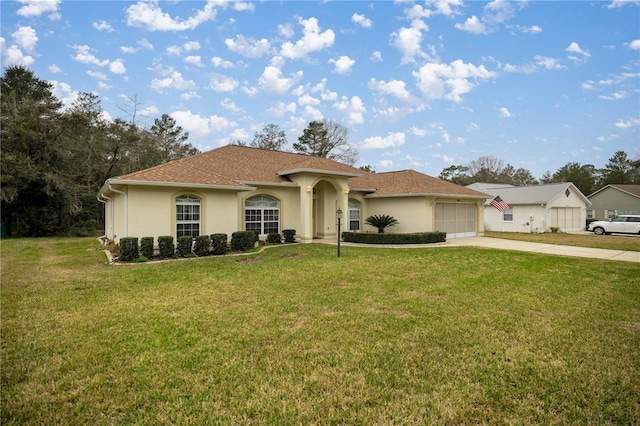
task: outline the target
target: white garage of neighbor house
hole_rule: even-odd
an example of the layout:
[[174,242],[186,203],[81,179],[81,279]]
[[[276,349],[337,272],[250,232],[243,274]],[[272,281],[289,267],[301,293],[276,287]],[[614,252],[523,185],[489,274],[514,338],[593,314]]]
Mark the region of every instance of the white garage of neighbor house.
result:
[[[492,196],[485,202],[484,222],[485,230],[504,232],[514,232],[537,233],[545,232],[554,227],[558,228],[561,232],[568,232],[584,230],[586,226],[587,209],[591,204],[576,186],[571,183],[564,183],[518,187],[510,185],[475,183],[466,187],[483,192]],[[511,208],[502,211],[490,204],[495,197],[499,197]]]
[[375,228],[366,225],[365,220],[369,215],[386,214],[394,217],[400,222],[388,232],[418,232],[445,231],[449,238],[471,235],[483,235],[483,206],[486,194],[411,170],[383,173],[371,173],[328,159],[292,153],[230,145],[122,176],[107,179],[97,197],[105,204],[105,238],[117,240],[122,237],[197,236],[224,232],[230,237],[234,231],[255,230],[264,238],[268,233],[281,233],[286,229],[296,229],[296,238],[303,242],[309,242],[316,238],[337,238],[337,209],[344,213],[343,231],[378,232]]

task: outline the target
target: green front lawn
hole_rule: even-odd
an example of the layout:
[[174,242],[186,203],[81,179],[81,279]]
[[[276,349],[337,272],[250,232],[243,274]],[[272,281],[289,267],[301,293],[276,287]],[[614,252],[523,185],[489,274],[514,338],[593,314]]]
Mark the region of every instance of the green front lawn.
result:
[[259,254],[128,265],[107,266],[93,239],[8,239],[1,242],[1,424],[466,424],[634,424],[640,416],[640,264],[471,248],[387,249],[343,246],[341,259],[336,257],[336,247],[321,244],[272,247]]

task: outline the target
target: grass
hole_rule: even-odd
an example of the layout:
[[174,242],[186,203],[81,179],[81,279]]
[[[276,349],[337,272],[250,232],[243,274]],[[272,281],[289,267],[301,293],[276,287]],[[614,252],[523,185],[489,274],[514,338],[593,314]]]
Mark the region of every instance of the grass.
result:
[[550,233],[550,232],[539,234],[526,233],[506,232],[486,231],[484,236],[488,237],[540,243],[606,249],[634,251],[640,251],[640,237],[633,235],[625,235],[619,234],[599,236],[591,233]]
[[334,247],[325,245],[288,245],[241,257],[213,257],[171,262],[108,266],[92,239],[11,239],[2,241],[1,380],[2,424],[477,424],[634,424],[640,417],[640,264],[587,259],[574,259],[527,253],[447,247],[425,250],[345,247],[338,259]]

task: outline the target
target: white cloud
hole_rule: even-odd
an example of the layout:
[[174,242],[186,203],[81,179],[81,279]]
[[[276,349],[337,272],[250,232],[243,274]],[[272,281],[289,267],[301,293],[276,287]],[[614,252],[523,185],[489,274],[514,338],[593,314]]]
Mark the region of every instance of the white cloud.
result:
[[374,90],[380,93],[385,94],[391,95],[398,99],[406,102],[411,100],[411,93],[407,90],[405,81],[399,80],[392,80],[387,82],[383,81],[378,81],[374,78],[369,79],[368,88]]
[[109,33],[110,33],[114,31],[113,27],[107,22],[103,20],[98,21],[100,22],[93,22],[93,28],[94,28],[99,31],[105,31]]
[[188,56],[184,58],[184,62],[188,64],[193,65],[198,67],[202,67],[205,65],[203,65],[201,60],[201,56],[197,55],[191,55],[193,56]]
[[181,99],[187,101],[193,99],[198,99],[202,97],[195,91],[189,91],[187,92],[181,93],[180,96]]
[[287,114],[295,114],[297,107],[296,103],[293,102],[286,104],[283,102],[279,101],[272,104],[268,111],[274,116],[279,118],[283,117]]
[[288,39],[292,37],[294,35],[295,31],[293,25],[289,23],[285,24],[282,24],[278,25],[278,33],[284,37]]
[[370,58],[371,61],[376,62],[382,62],[383,60],[382,55],[380,51],[374,51],[371,57]]
[[636,5],[640,4],[640,0],[612,0],[610,4],[606,7],[611,8],[616,8],[623,7],[627,5]]
[[299,18],[299,22],[303,27],[303,37],[294,43],[288,42],[283,43],[281,47],[281,55],[286,58],[298,59],[307,57],[310,53],[324,49],[333,45],[335,39],[335,35],[331,28],[321,33],[317,18],[312,17],[308,19]]
[[636,118],[630,118],[630,119],[626,121],[620,120],[616,123],[615,122],[615,126],[622,129],[626,129],[635,126],[640,126],[640,119]]
[[229,98],[224,98],[221,102],[220,100],[220,105],[224,108],[235,113],[238,113],[243,111],[243,109],[239,107]]
[[172,46],[168,46],[166,49],[166,53],[169,55],[173,56],[177,56],[181,55],[182,51],[182,50],[179,46],[173,45]]
[[231,92],[235,90],[239,85],[238,81],[230,77],[216,74],[212,76],[210,80],[209,87],[213,90],[217,92]]
[[148,117],[157,115],[160,113],[159,109],[155,106],[151,106],[144,108],[137,111],[138,114],[142,116]]
[[87,73],[88,76],[95,78],[99,80],[108,80],[108,78],[106,74],[98,71],[88,70]]
[[[611,134],[607,136],[600,136],[595,139],[599,141],[600,142],[606,142],[614,140],[620,137],[616,134]],[[596,147],[593,148],[600,151],[600,148]]]
[[566,67],[560,64],[558,59],[538,55],[534,57],[535,64],[548,70],[560,70]]
[[123,60],[118,59],[109,63],[109,68],[112,73],[117,74],[124,74],[126,73],[126,69],[122,61]]
[[195,41],[188,41],[183,45],[183,49],[187,52],[200,50],[201,46],[199,42]]
[[421,46],[423,39],[422,31],[428,31],[428,27],[421,19],[415,19],[412,22],[410,27],[402,27],[391,35],[393,46],[397,48],[403,55],[402,60],[402,64],[410,63],[415,61],[414,56],[426,57],[422,50]]
[[522,32],[527,33],[535,34],[540,33],[542,32],[542,28],[536,25],[534,25],[530,27],[522,27],[520,28]]
[[208,0],[202,9],[198,10],[194,15],[185,19],[174,18],[160,8],[158,0],[150,0],[148,1],[140,1],[130,6],[126,9],[127,23],[130,26],[143,28],[149,31],[177,31],[192,30],[205,22],[215,19],[217,11],[214,6],[222,4],[213,0]]
[[278,57],[274,57],[271,62],[271,65],[265,67],[263,73],[259,79],[259,85],[261,89],[268,92],[272,92],[280,94],[287,92],[290,88],[301,80],[303,76],[303,72],[299,71],[294,74],[292,74],[290,78],[283,78],[281,69],[282,63],[282,58]]
[[331,59],[327,62],[336,65],[332,72],[338,74],[350,74],[351,70],[356,61],[344,55],[337,59]]
[[393,165],[393,161],[391,160],[381,160],[377,163],[383,168],[388,169],[392,167]]
[[247,38],[242,35],[237,35],[235,39],[226,39],[225,43],[228,49],[233,52],[249,58],[258,58],[267,55],[271,53],[271,47],[270,42],[265,38],[258,40],[251,38]]
[[137,50],[137,49],[133,47],[123,46],[121,46],[120,49],[122,53],[128,54],[132,54],[138,51]]
[[211,61],[215,68],[233,68],[234,64],[219,57],[213,57]]
[[640,39],[635,39],[629,43],[629,47],[634,50],[640,50]]
[[149,50],[154,50],[154,47],[152,43],[150,42],[145,38],[143,38],[137,42],[138,45],[144,49]]
[[202,145],[208,143],[207,139],[214,133],[219,133],[236,126],[236,123],[225,118],[216,115],[212,115],[208,117],[193,113],[189,110],[182,110],[171,113],[170,116],[176,120],[176,124],[181,127],[190,134],[190,140],[193,139],[198,144]]
[[73,103],[77,100],[79,93],[76,91],[72,90],[70,85],[66,83],[53,80],[49,82],[52,84],[52,92],[54,96],[60,100],[65,108],[71,107]]
[[298,98],[298,104],[301,105],[318,105],[320,104],[320,100],[312,96],[307,93],[304,94]]
[[514,117],[506,107],[501,107],[499,110],[499,117],[502,118],[509,118]]
[[15,41],[21,48],[28,52],[33,52],[38,40],[38,38],[35,30],[29,26],[25,27],[21,27],[12,34]]
[[455,24],[455,28],[464,31],[474,34],[487,34],[488,32],[486,25],[483,23],[474,15],[467,19],[463,24],[457,23]]
[[53,74],[59,73],[61,72],[61,68],[59,66],[55,64],[51,64],[48,68],[50,72],[55,73]]
[[626,98],[629,94],[625,91],[621,91],[613,93],[609,96],[604,95],[600,96],[601,99],[608,100],[618,100]]
[[343,96],[340,101],[333,104],[334,109],[335,108],[347,116],[347,122],[351,124],[360,124],[364,122],[364,113],[366,113],[366,110],[360,97],[354,95],[350,100],[347,96]]
[[389,133],[386,137],[378,136],[370,137],[365,139],[360,146],[360,149],[364,150],[371,149],[384,149],[401,146],[405,144],[405,132],[397,132],[395,133]]
[[72,47],[76,53],[74,60],[81,63],[99,66],[99,67],[103,67],[109,64],[109,60],[100,60],[90,52],[91,50],[89,46],[85,45],[73,45]]
[[418,71],[414,71],[412,74],[416,79],[417,86],[425,96],[430,99],[448,99],[458,103],[462,101],[461,95],[468,93],[477,85],[477,81],[481,80],[485,80],[496,77],[497,73],[489,71],[482,65],[478,67],[472,64],[466,64],[461,60],[457,60],[449,64],[429,63],[421,67]]
[[364,28],[370,28],[373,24],[371,20],[365,16],[360,14],[354,13],[351,18],[353,22],[359,25]]
[[45,13],[51,13],[49,16],[50,19],[59,19],[60,16],[58,12],[58,8],[61,0],[17,0],[23,5],[19,10],[18,8],[17,14],[24,17],[32,17],[39,16]]
[[151,82],[151,87],[158,92],[162,92],[166,89],[191,90],[196,89],[196,84],[191,80],[185,80],[182,76],[180,72],[174,71],[169,78],[161,79],[153,79]]
[[[582,50],[577,42],[572,42],[565,50],[570,53],[572,53],[579,54],[583,56],[583,58],[587,58],[591,56],[591,55],[588,51],[584,50]],[[570,59],[578,61],[582,60],[581,59],[574,56],[570,56]]]
[[425,2],[431,6],[435,7],[435,14],[440,14],[446,16],[450,16],[459,15],[460,11],[456,8],[464,6],[463,1],[461,0],[429,0]]
[[4,38],[0,37],[0,51],[3,58],[3,66],[16,65],[29,66],[34,63],[34,59],[32,56],[28,55],[25,56],[22,51],[17,45],[13,45],[7,48],[6,47]]

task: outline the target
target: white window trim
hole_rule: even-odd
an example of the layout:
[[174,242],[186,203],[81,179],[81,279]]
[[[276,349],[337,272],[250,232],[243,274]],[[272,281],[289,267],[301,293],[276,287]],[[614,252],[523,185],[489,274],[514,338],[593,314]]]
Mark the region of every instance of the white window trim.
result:
[[[244,227],[247,231],[247,224],[260,224],[260,228],[259,235],[266,235],[270,232],[265,232],[265,224],[270,224],[277,223],[277,231],[274,233],[280,233],[281,228],[280,219],[281,218],[280,211],[280,200],[272,196],[261,194],[262,195],[257,195],[247,198],[244,203],[244,213],[245,223]],[[247,221],[247,210],[256,210],[260,212],[260,221]],[[269,213],[275,211],[277,215],[277,221],[265,221],[265,212]],[[256,202],[257,205],[253,206],[247,206],[247,202]],[[252,201],[260,197],[260,200]],[[267,205],[259,205],[263,203]],[[271,205],[273,202],[275,206]]]
[[[200,198],[194,195],[188,194],[177,196],[175,202],[175,224],[176,238],[185,235],[184,232],[179,230],[180,225],[198,225],[198,235],[201,234],[202,227],[201,223],[202,211],[202,203]],[[197,220],[193,219],[186,220],[178,218],[178,206],[197,206],[197,212],[191,212],[190,215],[197,215]],[[192,235],[190,236],[194,237],[196,236]]]

